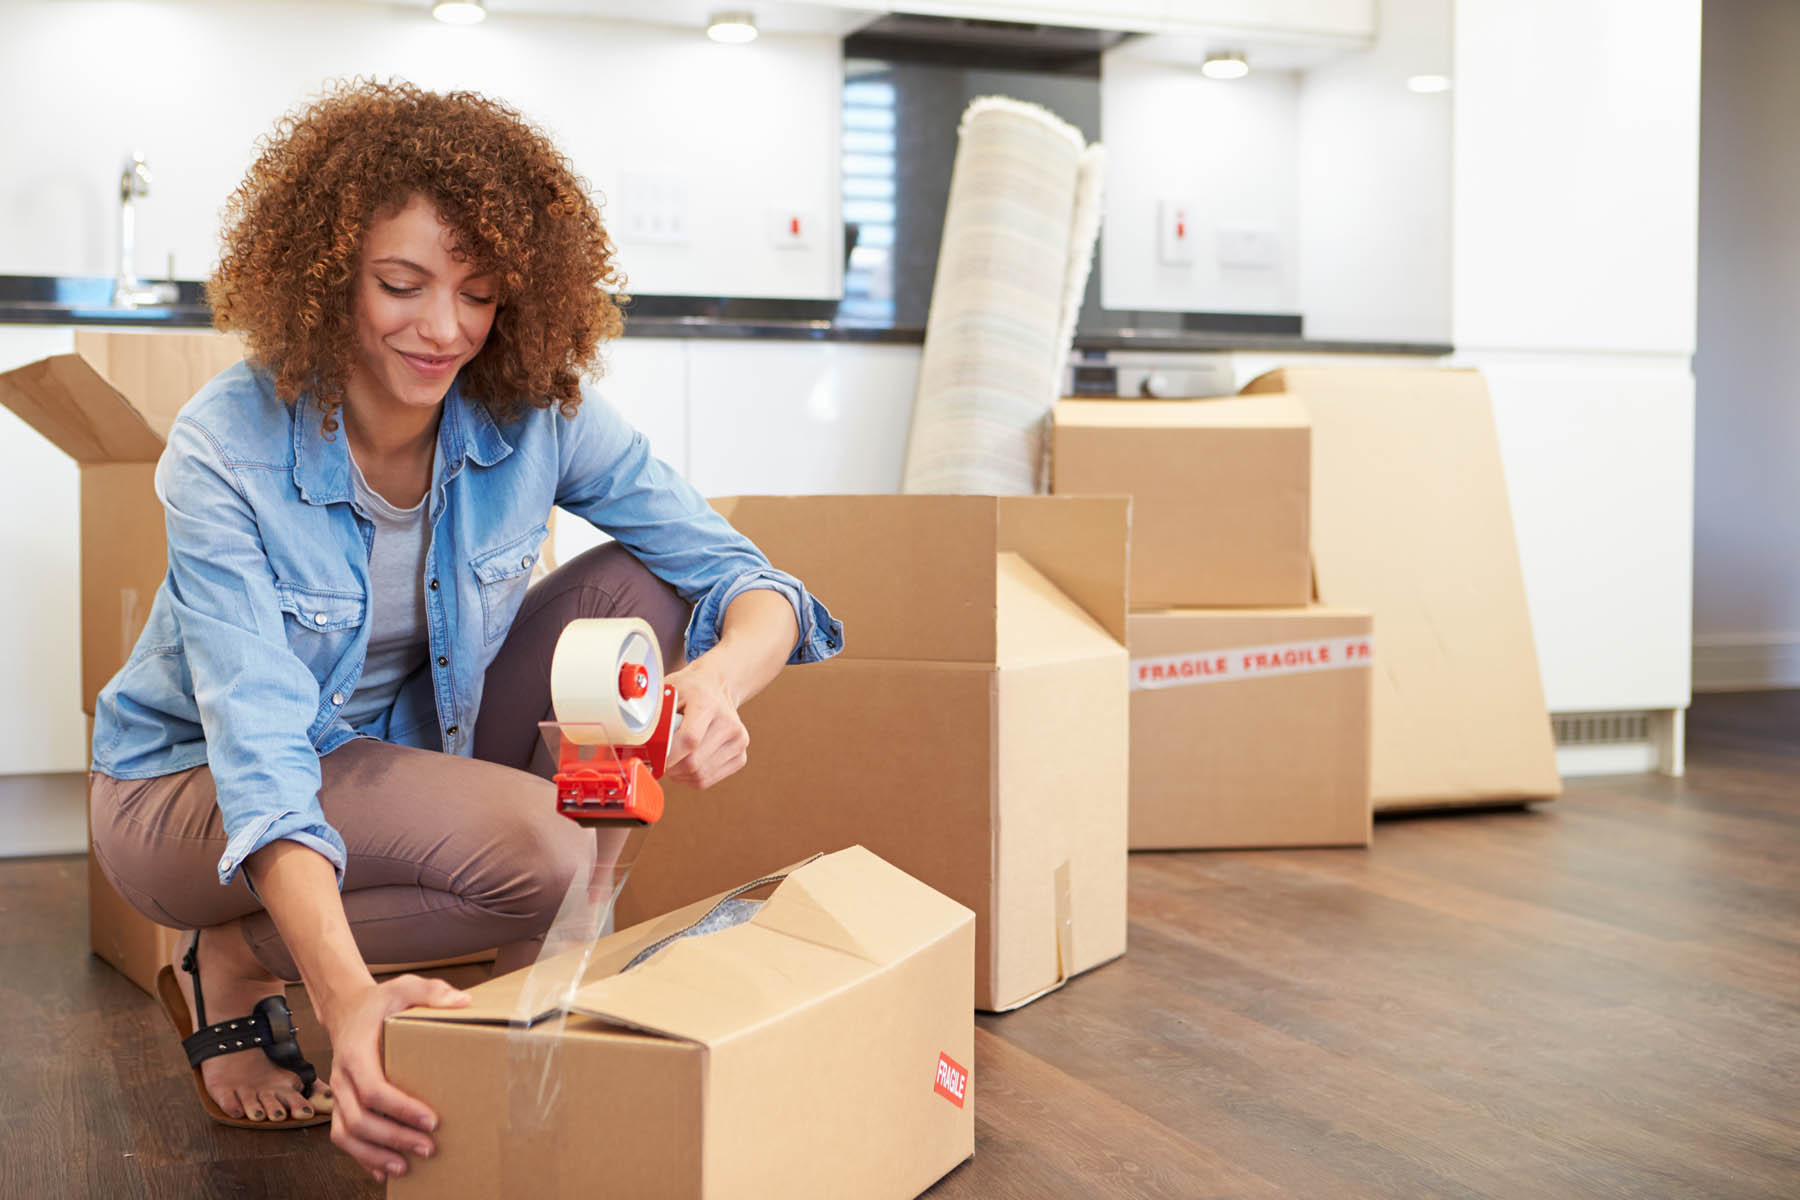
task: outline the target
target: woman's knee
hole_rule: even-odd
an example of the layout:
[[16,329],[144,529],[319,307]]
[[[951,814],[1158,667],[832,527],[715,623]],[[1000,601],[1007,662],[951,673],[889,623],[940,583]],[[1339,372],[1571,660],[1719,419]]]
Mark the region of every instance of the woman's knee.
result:
[[640,617],[655,630],[666,663],[679,663],[691,608],[669,584],[657,576],[617,541],[588,550],[558,570],[570,574],[575,605],[568,617]]
[[540,783],[529,802],[498,808],[491,846],[482,870],[466,898],[493,915],[522,925],[519,936],[534,936],[548,928],[572,885],[585,881],[595,864],[594,838],[590,832],[557,814],[547,788]]

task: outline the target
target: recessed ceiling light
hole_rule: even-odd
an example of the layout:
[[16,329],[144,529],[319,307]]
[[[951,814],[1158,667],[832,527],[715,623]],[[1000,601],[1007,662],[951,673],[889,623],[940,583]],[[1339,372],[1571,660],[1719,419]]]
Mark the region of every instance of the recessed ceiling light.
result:
[[708,24],[707,36],[716,42],[735,44],[747,43],[756,39],[758,33],[753,14],[748,11],[723,11],[712,14]]
[[1242,78],[1248,74],[1249,69],[1245,54],[1240,51],[1220,51],[1208,54],[1201,67],[1201,71],[1206,77],[1217,80],[1232,80]]
[[483,0],[437,0],[432,10],[432,15],[441,22],[456,25],[473,25],[485,20],[486,13]]
[[1432,94],[1445,92],[1451,89],[1451,81],[1447,76],[1432,74],[1411,76],[1407,81],[1407,86],[1410,91],[1422,94]]

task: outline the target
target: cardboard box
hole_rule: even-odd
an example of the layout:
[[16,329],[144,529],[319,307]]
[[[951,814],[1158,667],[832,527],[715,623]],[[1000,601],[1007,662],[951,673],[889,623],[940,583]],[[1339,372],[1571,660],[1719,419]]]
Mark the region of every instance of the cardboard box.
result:
[[1125,951],[1127,686],[1124,640],[1127,503],[1123,498],[920,496],[743,497],[714,503],[778,565],[802,578],[845,624],[845,651],[831,661],[786,670],[743,710],[752,741],[748,767],[703,793],[669,784],[666,812],[640,854],[619,905],[622,922],[641,919],[822,848],[857,841],[977,913],[975,1003],[986,1011],[1014,1008]]
[[[385,1024],[385,1062],[391,1082],[431,1104],[439,1114],[438,1153],[389,1183],[389,1196],[484,1200],[506,1195],[671,1197],[900,1198],[916,1196],[973,1153],[973,914],[859,846],[794,867],[745,923],[668,943],[634,966],[640,953],[697,923],[731,892],[601,939],[593,946],[475,986],[467,1009],[408,1009]],[[536,1010],[538,995],[567,996],[567,1018]],[[566,975],[569,986],[541,986]]]
[[1312,587],[1308,537],[1311,434],[1303,407],[1291,398],[1273,395],[1230,399],[1145,401],[1062,401],[1054,414],[1052,489],[1056,494],[1132,496],[1130,604],[1135,609],[1199,606],[1295,606],[1309,603]]
[[[92,951],[147,993],[154,995],[156,974],[169,960],[180,934],[177,930],[150,921],[123,899],[102,873],[92,855],[91,783],[90,773],[87,809],[87,834],[90,850],[86,865],[88,889],[90,945]],[[87,745],[91,747],[93,739],[93,716],[86,718]]]
[[82,641],[80,664],[83,712],[93,715],[98,693],[125,663],[147,619],[152,599],[168,568],[163,513],[152,488],[155,465],[178,410],[205,382],[243,357],[239,338],[212,332],[122,333],[77,329],[74,353],[53,356],[0,374],[0,402],[80,464],[80,502]]
[[1489,804],[1553,798],[1561,790],[1491,406],[1482,377],[1470,370],[1278,369],[1249,383],[1248,392],[1284,392],[1305,404],[1313,429],[1312,537],[1318,601],[1372,613],[1380,641],[1373,710],[1372,794],[1376,811]]
[[[154,470],[168,431],[181,407],[212,377],[243,358],[239,338],[213,332],[118,332],[76,329],[73,353],[53,356],[0,374],[0,402],[79,464],[82,633],[79,667],[90,748],[97,695],[126,662],[148,617],[151,602],[168,568],[164,516],[154,489]],[[142,989],[154,995],[155,978],[180,934],[143,916],[116,892],[89,856],[88,869],[90,949]],[[448,960],[372,966],[376,973],[492,960],[492,949]]]
[[1132,672],[1130,845],[1133,850],[1295,846],[1365,846],[1370,840],[1371,677],[1374,651],[1369,614],[1326,608],[1298,609],[1190,609],[1133,613],[1128,621]]

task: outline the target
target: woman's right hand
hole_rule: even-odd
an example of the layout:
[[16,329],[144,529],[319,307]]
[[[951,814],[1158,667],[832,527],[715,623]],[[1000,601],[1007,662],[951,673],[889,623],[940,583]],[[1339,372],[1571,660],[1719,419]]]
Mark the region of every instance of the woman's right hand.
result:
[[430,1133],[437,1128],[438,1117],[427,1105],[390,1084],[383,1069],[382,1038],[385,1018],[412,1006],[451,1008],[467,1006],[471,997],[442,981],[404,974],[379,984],[371,983],[343,1001],[326,1024],[334,1053],[330,1081],[335,1103],[331,1126],[331,1140],[371,1172],[377,1183],[406,1172],[409,1155],[431,1156],[436,1151]]

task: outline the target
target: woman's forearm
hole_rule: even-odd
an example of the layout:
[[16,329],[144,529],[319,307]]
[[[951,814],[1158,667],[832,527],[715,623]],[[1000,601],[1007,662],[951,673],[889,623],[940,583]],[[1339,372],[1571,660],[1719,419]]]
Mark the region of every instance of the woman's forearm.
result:
[[717,679],[734,705],[741,705],[769,684],[789,659],[800,637],[793,607],[784,595],[771,589],[757,588],[740,594],[728,605],[720,626],[719,643],[688,666],[687,670],[703,670]]
[[291,840],[280,840],[263,847],[245,861],[245,869],[295,961],[321,1023],[329,1027],[350,996],[373,985],[373,979],[356,946],[346,916],[332,864],[317,851]]

